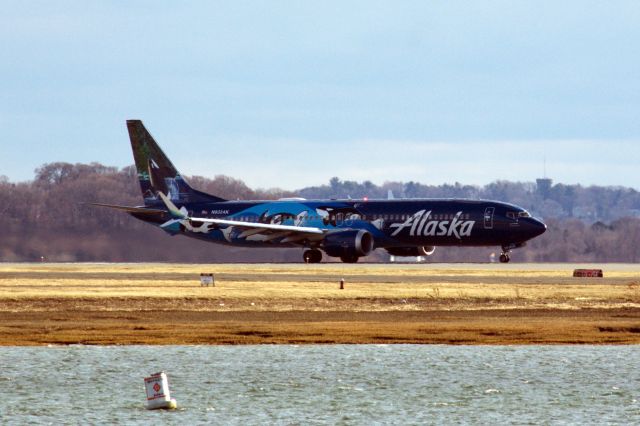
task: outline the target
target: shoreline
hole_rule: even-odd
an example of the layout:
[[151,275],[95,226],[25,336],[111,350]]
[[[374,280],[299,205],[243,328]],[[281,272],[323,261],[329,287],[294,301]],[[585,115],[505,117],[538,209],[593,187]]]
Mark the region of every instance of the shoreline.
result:
[[[567,275],[572,266],[515,264],[502,268],[491,265],[343,265],[339,264],[303,265],[245,264],[239,271],[236,264],[209,265],[109,264],[0,264],[0,346],[85,344],[89,345],[256,344],[400,344],[404,343],[485,345],[522,344],[640,344],[640,265],[604,265],[605,279],[576,279]],[[206,271],[215,273],[216,287],[200,287],[199,274]],[[340,277],[346,280],[345,290],[337,288]]]

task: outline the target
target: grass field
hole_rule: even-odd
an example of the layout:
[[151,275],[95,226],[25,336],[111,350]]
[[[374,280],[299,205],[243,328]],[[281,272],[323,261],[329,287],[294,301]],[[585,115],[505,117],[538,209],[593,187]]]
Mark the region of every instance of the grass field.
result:
[[[136,264],[0,264],[0,344],[84,344],[299,343],[459,343],[482,344],[509,343],[640,343],[640,267],[636,265],[603,265],[605,278],[572,278],[573,269],[592,265],[534,264],[491,265],[487,264],[422,264],[418,265],[342,264],[232,264],[210,265]],[[201,287],[199,273],[214,273],[216,287]],[[345,289],[339,290],[339,279],[345,279]]]

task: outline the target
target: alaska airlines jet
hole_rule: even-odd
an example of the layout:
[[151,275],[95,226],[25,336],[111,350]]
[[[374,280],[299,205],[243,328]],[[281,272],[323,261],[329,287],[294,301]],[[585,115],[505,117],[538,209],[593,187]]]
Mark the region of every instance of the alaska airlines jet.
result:
[[127,126],[145,206],[131,207],[93,203],[98,205],[122,210],[139,219],[157,226],[173,236],[178,234],[216,243],[252,247],[299,247],[303,249],[303,260],[308,263],[321,262],[324,252],[327,256],[340,258],[342,262],[353,263],[377,249],[383,249],[393,256],[424,256],[432,254],[437,246],[501,246],[500,262],[510,262],[509,254],[512,249],[524,246],[527,241],[546,232],[545,224],[534,218],[524,209],[511,204],[493,201],[457,199],[329,200],[308,200],[301,198],[292,198],[273,201],[231,201],[198,191],[190,187],[139,120],[127,120]]

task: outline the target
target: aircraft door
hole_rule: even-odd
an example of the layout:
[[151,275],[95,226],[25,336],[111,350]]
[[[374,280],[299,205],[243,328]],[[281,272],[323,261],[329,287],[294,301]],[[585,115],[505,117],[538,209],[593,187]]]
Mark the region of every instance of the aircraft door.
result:
[[487,207],[484,214],[484,228],[487,229],[493,229],[493,220],[495,209],[495,207]]

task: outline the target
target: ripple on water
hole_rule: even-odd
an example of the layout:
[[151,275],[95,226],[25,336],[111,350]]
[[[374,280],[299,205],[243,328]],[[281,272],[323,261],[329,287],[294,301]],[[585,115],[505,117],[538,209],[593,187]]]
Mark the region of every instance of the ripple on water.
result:
[[[256,423],[341,423],[345,424],[380,423],[594,423],[640,424],[640,373],[632,361],[640,355],[639,347],[575,346],[538,347],[534,346],[487,347],[388,345],[347,345],[343,346],[141,346],[93,347],[77,346],[44,348],[0,347],[0,358],[3,401],[0,407],[0,415],[5,423],[117,423],[138,424],[157,422],[164,424],[209,423],[227,424]],[[160,370],[168,371],[172,391],[181,409],[174,412],[151,412],[144,409],[143,377]]]

